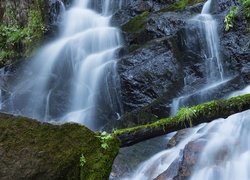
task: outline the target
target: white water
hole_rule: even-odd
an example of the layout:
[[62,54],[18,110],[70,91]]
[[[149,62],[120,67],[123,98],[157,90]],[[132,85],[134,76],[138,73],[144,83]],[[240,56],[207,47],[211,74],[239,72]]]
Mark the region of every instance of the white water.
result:
[[225,80],[217,82],[218,83],[212,83],[211,85],[207,85],[206,87],[196,91],[196,92],[186,95],[181,96],[177,98],[174,98],[172,103],[171,114],[174,115],[176,114],[179,108],[182,104],[188,104],[187,100],[188,101],[192,101],[190,100],[196,101],[192,99],[192,96],[195,96],[195,98],[199,97],[199,101],[206,101],[207,96],[207,92],[209,91],[216,90],[217,87],[221,85],[225,84],[232,79],[225,79]]
[[[191,178],[191,180],[198,180],[202,179],[207,180],[213,179],[224,180],[233,180],[237,179],[244,180],[250,180],[250,171],[249,173],[250,163],[250,111],[245,111],[245,112],[237,114],[230,116],[227,120],[223,120],[216,124],[215,123],[217,130],[209,138],[208,142],[203,150],[195,169],[194,173]],[[225,157],[219,157],[223,155]]]
[[[205,64],[206,71],[205,75],[206,79],[205,88],[202,89],[197,91],[198,93],[202,91],[202,92],[205,98],[206,96],[206,92],[213,88],[209,88],[218,86],[223,83],[224,78],[224,74],[222,62],[219,53],[218,41],[219,37],[217,31],[217,23],[213,16],[209,14],[209,13],[211,6],[211,1],[213,0],[208,0],[204,5],[201,14],[197,15],[189,21],[195,22],[199,27],[201,34],[204,34],[206,42],[206,47],[204,56],[206,57]],[[188,94],[174,99],[172,103],[171,114],[171,115],[175,115],[182,104],[181,101],[185,102],[189,100],[190,94]],[[203,99],[199,99],[200,103],[203,102]]]
[[[111,26],[110,22],[114,7],[112,3],[120,4],[119,0],[115,2],[108,0],[103,0],[97,3],[103,8],[99,13],[92,9],[92,0],[75,0],[73,5],[70,9],[66,10],[61,1],[62,19],[59,38],[42,48],[33,59],[26,74],[14,85],[9,101],[15,101],[15,104],[22,103],[21,107],[9,107],[14,102],[6,102],[5,110],[15,114],[20,114],[47,121],[58,118],[62,121],[73,121],[78,123],[82,123],[93,129],[98,128],[98,124],[102,123],[94,121],[100,97],[112,108],[113,107],[114,114],[121,112],[114,112],[120,108],[118,93],[115,89],[119,86],[116,81],[116,68],[115,53],[121,46],[121,38],[119,29]],[[59,108],[58,112],[54,115],[52,114],[54,106]],[[64,107],[59,106],[61,103],[68,104]],[[112,92],[109,86],[114,86]],[[56,97],[61,92],[61,97]]]
[[[237,180],[235,179],[244,180],[250,180],[250,174],[249,169],[250,167],[250,110],[230,116],[226,119],[219,119],[207,124],[203,124],[190,130],[192,131],[175,147],[160,152],[141,164],[132,175],[124,180],[152,180],[168,169],[170,166],[189,142],[197,140],[206,137],[207,142],[195,167],[195,170],[191,177],[191,180]],[[232,93],[230,97],[237,95],[240,95],[250,93],[250,85],[243,90]]]
[[124,180],[151,180],[155,178],[169,167],[179,155],[181,150],[183,149],[188,142],[198,136],[197,132],[203,125],[200,126],[192,129],[184,140],[175,147],[164,151],[160,152],[141,164],[131,176],[123,179]]

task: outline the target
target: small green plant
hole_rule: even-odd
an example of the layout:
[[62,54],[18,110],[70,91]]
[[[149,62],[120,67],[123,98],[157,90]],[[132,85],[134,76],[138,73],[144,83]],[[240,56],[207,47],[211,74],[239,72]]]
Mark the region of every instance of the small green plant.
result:
[[192,121],[193,118],[197,116],[196,112],[197,111],[191,108],[182,108],[178,111],[177,116],[179,116],[179,120],[182,122],[188,121],[189,122],[189,126],[191,127],[193,126]]
[[106,133],[105,131],[100,134],[101,135],[95,136],[100,139],[101,143],[101,147],[106,150],[109,146],[108,143],[109,140],[112,139],[112,135],[107,133],[107,131]]
[[80,160],[80,167],[83,167],[86,163],[86,159],[84,155],[82,154],[81,153]]
[[226,24],[225,30],[228,31],[234,26],[234,21],[236,17],[238,12],[238,7],[236,6],[232,6],[234,7],[231,7],[228,15],[226,16],[224,21]]
[[250,0],[240,0],[240,7],[242,8],[244,15],[248,18],[250,18]]

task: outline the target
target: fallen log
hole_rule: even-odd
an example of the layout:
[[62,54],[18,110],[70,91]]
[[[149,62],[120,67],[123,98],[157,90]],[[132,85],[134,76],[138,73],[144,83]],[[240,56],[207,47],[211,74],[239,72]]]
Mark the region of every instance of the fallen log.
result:
[[123,147],[132,145],[145,140],[166,134],[172,132],[182,129],[190,127],[203,123],[207,123],[219,118],[226,118],[231,115],[237,113],[250,109],[250,94],[234,97],[227,100],[216,100],[188,108],[183,108],[178,112],[176,116],[171,117],[159,120],[153,123],[148,124],[124,129],[116,130],[113,132],[120,140]]

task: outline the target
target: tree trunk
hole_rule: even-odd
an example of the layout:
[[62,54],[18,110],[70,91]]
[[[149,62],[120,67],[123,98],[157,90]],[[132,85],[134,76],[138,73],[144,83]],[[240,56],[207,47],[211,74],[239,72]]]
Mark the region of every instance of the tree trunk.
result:
[[121,141],[123,147],[132,145],[145,140],[159,136],[176,131],[182,129],[190,127],[195,126],[202,123],[207,123],[219,118],[225,118],[233,114],[241,112],[250,109],[250,94],[246,94],[246,95],[234,97],[227,100],[221,100],[213,101],[195,106],[190,108],[184,108],[175,116],[164,119],[159,120],[153,123],[114,131],[114,133]]

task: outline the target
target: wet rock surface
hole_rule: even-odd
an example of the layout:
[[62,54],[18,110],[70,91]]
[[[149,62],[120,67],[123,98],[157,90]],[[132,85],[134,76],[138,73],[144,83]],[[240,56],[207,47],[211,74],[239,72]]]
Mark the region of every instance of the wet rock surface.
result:
[[[194,92],[190,101],[184,104],[188,106],[200,103],[195,101],[196,97],[205,96],[201,93],[196,93],[204,84],[206,80],[204,76],[206,69],[204,63],[205,59],[204,52],[204,36],[198,32],[197,26],[194,25],[190,19],[201,12],[203,2],[193,6],[187,7],[184,10],[171,12],[162,12],[155,9],[150,10],[143,6],[142,10],[131,10],[133,15],[129,16],[124,22],[122,28],[124,32],[125,47],[121,54],[121,58],[118,62],[118,70],[121,78],[122,92],[122,101],[125,113],[120,122],[116,122],[116,127],[121,127],[132,126],[138,124],[144,124],[169,115],[172,100],[182,94]],[[238,3],[233,0],[228,1],[213,1],[212,15],[217,19],[218,28],[220,54],[222,59],[225,76],[228,81],[211,90],[207,97],[204,101],[223,98],[232,91],[244,88],[250,82],[249,75],[250,66],[249,64],[250,50],[248,46],[249,36],[249,31],[247,31],[248,21],[239,13],[234,26],[230,31],[225,31],[225,26],[224,19],[228,12],[231,6]],[[142,23],[139,29],[133,28],[133,23],[138,22],[130,19],[135,16],[139,18]],[[169,75],[163,77],[164,73]],[[167,89],[171,89],[171,94]],[[146,10],[149,12],[143,14]],[[165,6],[157,6],[162,8]],[[176,71],[168,71],[174,69]]]
[[118,180],[122,178],[123,177],[127,177],[129,176],[135,171],[139,164],[143,162],[153,155],[164,149],[164,143],[169,140],[169,138],[165,136],[161,136],[163,137],[154,138],[150,140],[148,140],[132,146],[131,147],[121,148],[118,155],[114,161],[112,171],[110,175],[110,180]]

